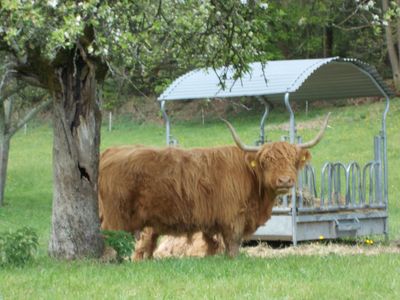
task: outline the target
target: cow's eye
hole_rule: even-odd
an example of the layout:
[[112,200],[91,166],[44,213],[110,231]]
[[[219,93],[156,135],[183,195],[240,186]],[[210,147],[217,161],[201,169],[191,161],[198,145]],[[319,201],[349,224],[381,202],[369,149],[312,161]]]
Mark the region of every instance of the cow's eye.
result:
[[267,158],[261,161],[260,162],[260,166],[263,170],[267,169],[270,163],[269,163]]

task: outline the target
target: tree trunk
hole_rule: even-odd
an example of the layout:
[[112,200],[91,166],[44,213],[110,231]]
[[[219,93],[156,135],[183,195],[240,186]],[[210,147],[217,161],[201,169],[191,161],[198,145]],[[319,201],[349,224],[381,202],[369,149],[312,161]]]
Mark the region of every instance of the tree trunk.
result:
[[[385,27],[385,34],[388,52],[390,62],[392,71],[393,79],[396,91],[399,92],[400,90],[400,59],[398,55],[398,51],[396,51],[395,39],[393,35],[392,26],[393,26],[392,22],[388,22],[390,23]],[[389,8],[389,4],[387,0],[383,0],[382,3],[383,12],[385,13],[388,9]]]
[[6,135],[4,135],[4,132],[0,132],[0,207],[3,206],[4,202],[4,195],[5,191],[6,181],[8,162],[10,143],[10,138]]
[[96,82],[94,66],[84,58],[75,56],[72,66],[64,67],[58,70],[58,78],[62,90],[53,93],[54,110],[53,176],[54,180],[52,221],[52,228],[49,246],[49,252],[52,257],[71,259],[93,256],[97,257],[101,255],[104,247],[100,232],[100,226],[98,212],[97,189],[99,154],[101,116],[96,91]]
[[4,198],[6,182],[8,162],[10,144],[10,140],[11,136],[8,134],[9,124],[11,118],[12,104],[12,100],[7,98],[8,99],[3,99],[2,103],[0,103],[0,208],[4,203]]
[[333,27],[329,25],[328,27],[328,25],[324,27],[324,42],[323,57],[328,58],[326,57],[331,57],[333,52]]

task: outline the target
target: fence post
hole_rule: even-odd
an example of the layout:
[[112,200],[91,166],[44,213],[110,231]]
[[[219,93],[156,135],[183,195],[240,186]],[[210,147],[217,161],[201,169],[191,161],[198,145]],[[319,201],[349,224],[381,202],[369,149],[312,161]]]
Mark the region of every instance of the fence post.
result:
[[109,114],[108,131],[111,132],[112,130],[112,113],[110,110]]

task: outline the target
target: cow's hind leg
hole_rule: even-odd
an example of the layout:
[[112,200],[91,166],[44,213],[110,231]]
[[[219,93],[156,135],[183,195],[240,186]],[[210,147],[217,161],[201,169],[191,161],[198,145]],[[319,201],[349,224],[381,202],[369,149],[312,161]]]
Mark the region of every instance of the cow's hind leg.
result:
[[152,228],[146,226],[140,234],[140,238],[137,240],[135,250],[134,261],[139,261],[145,259],[143,258],[147,258],[151,259],[153,256],[154,251],[157,245],[157,241],[159,234],[155,232]]
[[153,254],[157,246],[157,242],[159,235],[158,233],[153,232],[149,240],[148,246],[147,246],[145,254],[145,257],[149,259],[153,258]]
[[206,254],[207,256],[214,255],[216,254],[220,246],[218,241],[214,238],[213,234],[211,234],[204,232],[203,234],[203,238],[206,243],[207,247],[207,251]]
[[141,232],[137,233],[136,231],[135,235],[136,239],[134,255],[133,256],[133,260],[135,261],[139,261],[144,259],[145,245],[146,245],[144,233],[145,232]]

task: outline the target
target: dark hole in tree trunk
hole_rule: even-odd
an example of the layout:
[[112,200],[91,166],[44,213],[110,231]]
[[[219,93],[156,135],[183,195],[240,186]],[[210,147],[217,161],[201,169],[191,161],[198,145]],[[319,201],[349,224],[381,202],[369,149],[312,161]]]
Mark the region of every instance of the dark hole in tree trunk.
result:
[[78,163],[78,167],[81,175],[81,180],[84,176],[90,183],[90,177],[85,168],[81,167]]

